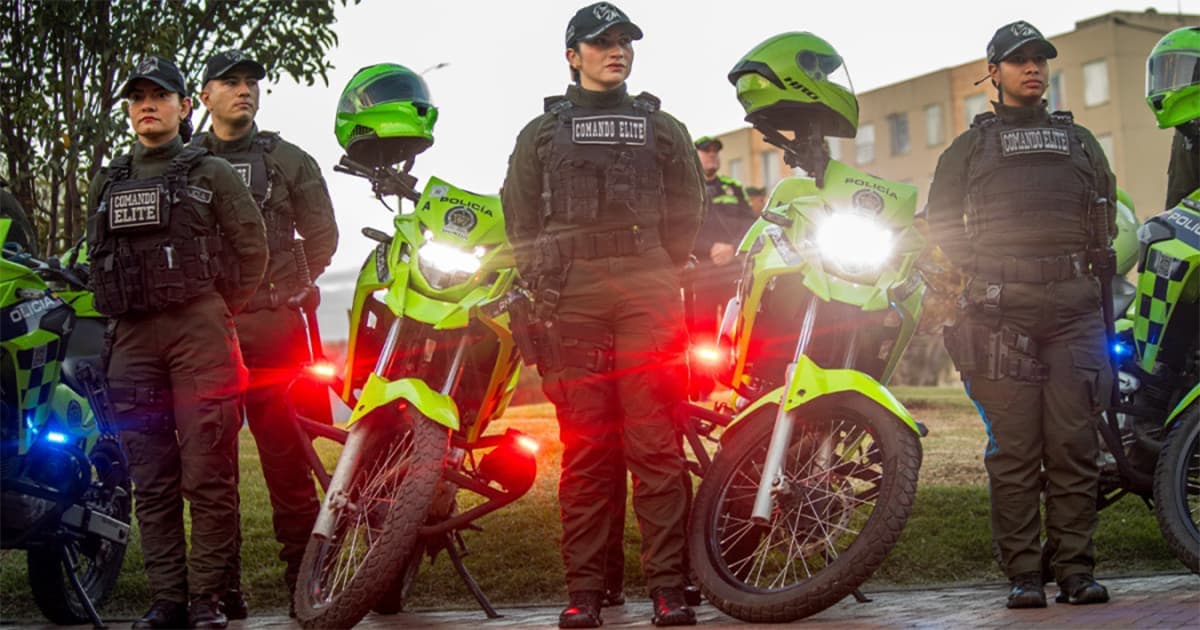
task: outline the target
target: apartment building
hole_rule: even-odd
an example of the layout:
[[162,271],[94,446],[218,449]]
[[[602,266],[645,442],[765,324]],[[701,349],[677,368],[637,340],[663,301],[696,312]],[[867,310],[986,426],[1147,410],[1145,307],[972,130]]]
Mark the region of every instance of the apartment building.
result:
[[[1051,73],[1047,99],[1051,110],[1070,110],[1077,121],[1093,132],[1102,145],[1121,186],[1129,193],[1142,220],[1163,210],[1167,166],[1172,132],[1158,129],[1144,99],[1146,56],[1163,34],[1182,26],[1200,24],[1200,15],[1163,14],[1150,10],[1143,13],[1114,12],[1078,21],[1073,31],[1048,37],[1060,53],[1050,64]],[[996,93],[988,81],[974,85],[986,72],[986,60],[982,58],[940,70],[859,94],[860,122],[856,139],[829,139],[832,156],[878,176],[916,185],[920,191],[919,204],[924,204],[938,158],[956,136],[965,131],[976,114],[989,110]],[[723,134],[722,172],[747,184],[772,188],[779,179],[790,174],[780,150],[765,143],[757,132],[747,127]]]

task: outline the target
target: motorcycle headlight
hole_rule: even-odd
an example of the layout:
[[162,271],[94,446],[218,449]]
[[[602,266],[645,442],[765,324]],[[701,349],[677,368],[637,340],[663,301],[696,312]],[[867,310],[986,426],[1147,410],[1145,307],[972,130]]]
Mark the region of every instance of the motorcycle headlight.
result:
[[480,269],[482,256],[487,252],[483,247],[477,247],[471,252],[446,244],[430,240],[422,244],[418,251],[419,265],[422,274],[434,288],[443,289],[466,281]]
[[891,257],[894,246],[894,234],[890,228],[873,217],[853,212],[839,212],[830,215],[816,227],[816,245],[823,258],[830,261],[846,273],[857,274],[878,270]]

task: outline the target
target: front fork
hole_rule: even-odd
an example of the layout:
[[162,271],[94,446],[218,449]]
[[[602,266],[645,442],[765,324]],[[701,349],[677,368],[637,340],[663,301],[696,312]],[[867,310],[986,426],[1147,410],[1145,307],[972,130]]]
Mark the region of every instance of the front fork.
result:
[[787,408],[791,380],[794,375],[799,358],[804,354],[810,344],[818,308],[820,302],[815,295],[811,295],[803,319],[793,360],[786,368],[785,380],[772,433],[755,497],[751,519],[758,524],[769,524],[775,496],[787,488],[783,473],[785,456],[790,444],[795,422],[795,411]]

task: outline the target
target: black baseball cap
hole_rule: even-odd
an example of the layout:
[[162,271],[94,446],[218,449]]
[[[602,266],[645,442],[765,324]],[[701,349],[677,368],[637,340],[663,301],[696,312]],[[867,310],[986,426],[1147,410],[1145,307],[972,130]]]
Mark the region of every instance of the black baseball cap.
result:
[[708,136],[702,136],[694,141],[695,148],[699,150],[707,150],[710,146],[715,145],[716,150],[719,151],[723,149],[723,143],[718,139]]
[[1031,42],[1038,42],[1041,46],[1043,53],[1047,59],[1057,58],[1057,50],[1034,26],[1024,21],[1018,21],[1006,25],[997,30],[990,41],[987,48],[987,59],[989,63],[996,64],[1010,56],[1023,46]]
[[164,88],[182,96],[187,94],[184,77],[176,64],[171,60],[161,57],[152,55],[141,59],[134,68],[133,72],[126,80],[118,92],[118,97],[125,98],[131,89],[134,82],[140,79],[147,79]]
[[612,27],[624,24],[629,26],[632,39],[639,40],[643,37],[643,33],[639,27],[630,20],[626,14],[611,3],[605,2],[597,2],[579,10],[569,22],[566,31],[566,47],[570,48],[578,41],[589,41],[599,36]]
[[240,50],[232,49],[216,53],[208,59],[203,79],[203,83],[220,78],[239,67],[244,67],[251,71],[252,76],[257,79],[263,79],[267,74],[264,66]]

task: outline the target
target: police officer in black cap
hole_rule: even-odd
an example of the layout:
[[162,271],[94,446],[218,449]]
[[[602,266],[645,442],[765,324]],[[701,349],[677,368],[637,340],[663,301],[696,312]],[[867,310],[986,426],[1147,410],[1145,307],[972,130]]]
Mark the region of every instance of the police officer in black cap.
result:
[[[183,145],[190,133],[191,101],[181,72],[171,60],[154,56],[142,59],[119,92],[136,138],[131,153],[116,158],[90,182],[88,240],[95,309],[111,318],[106,354],[109,395],[129,460],[146,575],[155,602],[133,628],[225,627],[227,620],[219,605],[238,535],[235,443],[241,420],[237,405],[247,379],[232,316],[245,305],[262,277],[267,258],[265,228],[249,191],[230,165],[201,148]],[[190,551],[183,515],[185,497],[191,509]]]
[[[1011,585],[1008,608],[1046,607],[1043,590],[1040,497],[1045,490],[1046,553],[1060,590],[1057,601],[1078,604],[1106,603],[1109,593],[1093,579],[1098,474],[1096,421],[1109,400],[1113,375],[1107,357],[1100,284],[1111,267],[1111,239],[1115,232],[1115,180],[1099,143],[1066,112],[1048,112],[1043,98],[1049,77],[1048,60],[1058,56],[1055,47],[1027,22],[1018,21],[998,29],[987,47],[988,77],[999,92],[992,112],[980,114],[941,156],[931,185],[928,213],[937,243],[971,278],[960,303],[965,306],[956,325],[946,331],[946,346],[983,418],[989,437],[984,459],[990,480],[992,534]],[[1045,469],[1045,488],[1039,474]]]
[[[287,302],[302,293],[327,266],[336,248],[338,233],[331,200],[318,165],[306,152],[272,132],[260,131],[255,123],[260,94],[259,81],[267,75],[265,67],[239,50],[228,50],[215,53],[208,61],[200,98],[212,116],[211,132],[199,134],[192,141],[232,163],[252,192],[266,225],[269,256],[267,273],[244,310],[235,317],[240,345],[251,378],[244,405],[247,423],[254,436],[272,506],[275,537],[281,544],[280,558],[286,562],[285,583],[289,593],[294,591],[301,559],[319,506],[294,419],[289,410],[289,384],[308,358],[305,323],[300,313]],[[230,591],[222,601],[230,619],[246,618],[248,611],[240,587],[240,563],[231,568]]]
[[672,425],[671,410],[685,395],[684,351],[686,344],[678,270],[688,259],[704,211],[699,163],[684,125],[660,110],[658,99],[646,93],[630,97],[625,84],[634,60],[633,43],[643,31],[612,3],[600,2],[579,10],[567,25],[566,56],[574,82],[564,95],[546,98],[546,111],[522,129],[510,160],[502,195],[506,226],[522,277],[534,289],[538,324],[537,360],[546,394],[556,406],[564,448],[559,492],[563,525],[563,554],[570,602],[559,618],[560,628],[599,627],[608,556],[614,527],[614,484],[624,484],[624,470],[614,452],[620,450],[634,479],[633,504],[642,536],[641,561],[654,606],[653,621],[658,626],[695,624],[694,612],[684,602],[684,532],[688,498],[680,441]]

